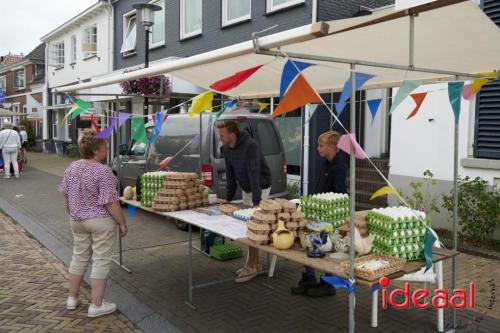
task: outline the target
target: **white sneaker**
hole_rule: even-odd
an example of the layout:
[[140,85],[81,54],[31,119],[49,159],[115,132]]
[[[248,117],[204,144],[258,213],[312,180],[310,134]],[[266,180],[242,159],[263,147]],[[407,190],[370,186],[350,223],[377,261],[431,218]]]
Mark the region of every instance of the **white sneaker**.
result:
[[110,314],[116,311],[117,308],[115,303],[110,303],[103,300],[101,306],[99,307],[93,304],[90,304],[88,311],[88,317],[97,317],[105,315]]
[[69,310],[75,310],[81,302],[80,299],[73,297],[69,296],[67,300],[66,307]]

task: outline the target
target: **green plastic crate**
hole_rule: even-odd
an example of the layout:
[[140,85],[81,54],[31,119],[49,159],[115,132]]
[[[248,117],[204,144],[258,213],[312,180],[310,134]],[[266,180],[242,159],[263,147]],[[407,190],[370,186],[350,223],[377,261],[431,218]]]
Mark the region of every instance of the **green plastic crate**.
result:
[[232,244],[221,244],[223,245],[219,245],[211,246],[209,250],[209,254],[216,259],[222,261],[226,261],[228,260],[242,257],[243,253],[242,248],[236,245]]

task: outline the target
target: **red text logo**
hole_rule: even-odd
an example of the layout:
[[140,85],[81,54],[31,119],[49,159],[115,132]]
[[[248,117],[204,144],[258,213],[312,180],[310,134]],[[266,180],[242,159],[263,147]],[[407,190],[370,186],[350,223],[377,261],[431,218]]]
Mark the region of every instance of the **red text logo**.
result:
[[[394,309],[410,309],[410,301],[416,309],[425,309],[432,306],[432,307],[437,309],[442,308],[446,309],[450,307],[455,309],[464,308],[475,308],[474,287],[474,282],[470,282],[468,291],[464,289],[454,289],[450,296],[446,289],[435,289],[432,295],[428,290],[420,288],[413,291],[410,288],[410,282],[405,282],[403,289],[397,288],[389,292],[386,288],[390,285],[391,281],[388,277],[383,277],[379,279],[379,284],[382,290],[382,308],[387,309],[389,303]],[[399,294],[402,296],[397,299],[401,302],[397,302],[396,298]],[[430,301],[424,301],[430,296],[431,296]]]

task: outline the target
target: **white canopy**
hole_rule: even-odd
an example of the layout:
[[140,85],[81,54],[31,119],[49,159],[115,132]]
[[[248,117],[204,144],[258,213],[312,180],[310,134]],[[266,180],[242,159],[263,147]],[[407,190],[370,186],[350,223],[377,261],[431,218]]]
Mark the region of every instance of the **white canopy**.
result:
[[[414,67],[434,70],[438,73],[407,70],[410,59],[410,18],[405,11],[386,10],[367,16],[328,22],[329,28],[327,36],[317,37],[312,34],[317,26],[309,25],[260,38],[259,42],[261,49],[280,50],[283,54],[296,53],[312,56],[342,58],[352,62],[361,61],[403,66],[397,69],[383,68],[357,64],[356,71],[377,75],[362,87],[366,89],[397,86],[405,79],[416,79],[428,82],[455,79],[450,73],[463,73],[458,79],[469,79],[477,73],[497,71],[500,67],[500,30],[472,1],[450,0],[441,0],[431,4],[413,8],[418,15],[414,17]],[[248,98],[276,96],[279,90],[281,72],[286,59],[272,55],[255,54],[252,40],[242,43],[110,78],[55,89],[59,92],[71,91],[143,77],[169,73],[206,89],[213,83],[236,72],[262,64],[267,64],[238,87],[227,92],[228,95]],[[349,63],[303,60],[318,64],[303,71],[312,87],[321,92],[340,91],[349,75]]]
[[7,117],[18,116],[22,116],[26,114],[24,113],[20,113],[11,111],[6,109],[0,108],[0,117]]

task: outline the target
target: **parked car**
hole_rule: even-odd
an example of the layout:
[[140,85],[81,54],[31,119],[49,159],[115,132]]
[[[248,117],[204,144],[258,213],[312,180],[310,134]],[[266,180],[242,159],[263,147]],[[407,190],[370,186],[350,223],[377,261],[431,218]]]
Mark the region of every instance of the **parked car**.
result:
[[[272,181],[271,190],[271,197],[287,197],[287,189],[286,162],[283,144],[278,131],[273,122],[265,116],[246,112],[230,113],[221,117],[217,120],[215,114],[209,113],[203,113],[200,120],[200,116],[191,118],[186,114],[176,114],[170,115],[163,126],[159,137],[153,146],[142,143],[132,142],[129,146],[125,145],[120,146],[119,156],[113,160],[112,166],[118,177],[121,191],[127,186],[136,186],[137,180],[141,174],[159,170],[159,163],[168,156],[173,156],[187,144],[201,129],[200,144],[196,145],[190,145],[171,161],[167,170],[200,173],[205,185],[212,189],[219,198],[225,198],[226,192],[226,177],[225,162],[220,150],[221,146],[215,125],[217,121],[231,119],[238,120],[241,131],[247,131],[260,145],[267,162],[271,170]],[[241,189],[237,190],[235,200],[241,200]],[[149,132],[153,131],[151,122],[147,127]],[[182,229],[187,226],[179,222],[178,227]]]

